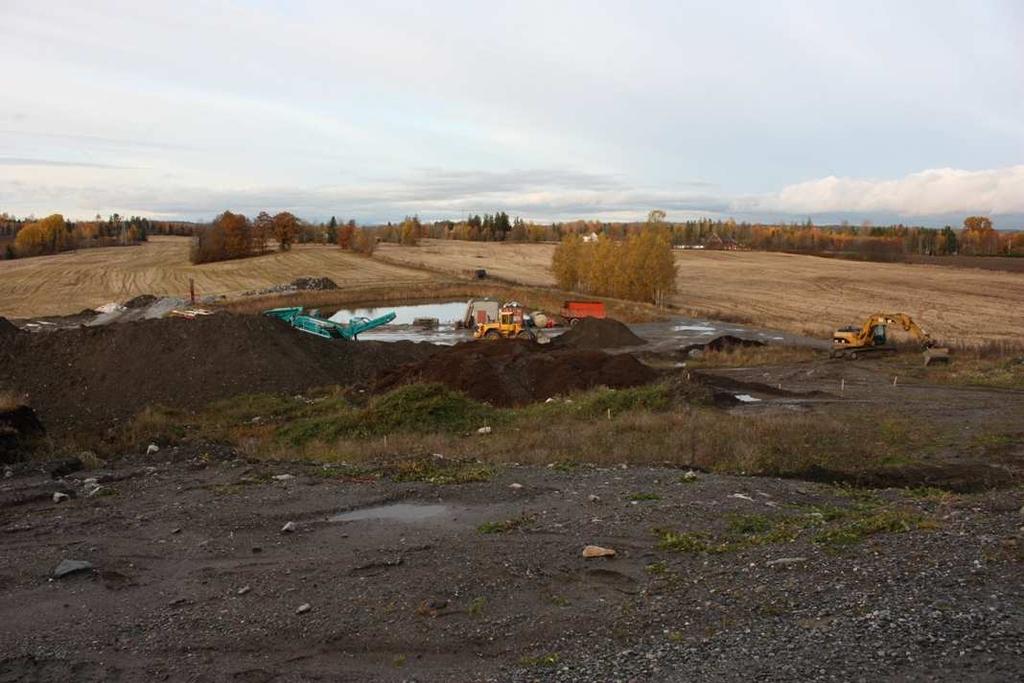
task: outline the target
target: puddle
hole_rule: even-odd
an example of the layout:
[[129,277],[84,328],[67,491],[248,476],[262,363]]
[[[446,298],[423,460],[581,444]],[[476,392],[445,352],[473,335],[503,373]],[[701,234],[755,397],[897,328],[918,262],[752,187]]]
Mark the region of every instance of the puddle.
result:
[[330,319],[334,321],[346,322],[353,317],[361,317],[374,318],[392,311],[396,312],[396,319],[389,325],[412,325],[416,318],[436,318],[441,326],[454,326],[456,322],[462,320],[467,311],[467,301],[462,301],[392,306],[384,306],[372,308],[342,309],[337,311]]
[[452,509],[447,505],[435,504],[393,503],[354,510],[338,514],[329,519],[333,522],[345,522],[363,520],[383,520],[410,523],[425,521],[450,513]]

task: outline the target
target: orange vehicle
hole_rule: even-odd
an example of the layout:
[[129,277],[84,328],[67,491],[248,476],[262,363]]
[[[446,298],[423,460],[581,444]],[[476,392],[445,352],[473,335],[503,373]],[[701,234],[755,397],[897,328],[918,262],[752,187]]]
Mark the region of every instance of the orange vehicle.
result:
[[565,320],[568,325],[575,326],[581,319],[589,317],[604,319],[606,316],[605,306],[603,302],[597,301],[565,301],[560,312],[561,317]]

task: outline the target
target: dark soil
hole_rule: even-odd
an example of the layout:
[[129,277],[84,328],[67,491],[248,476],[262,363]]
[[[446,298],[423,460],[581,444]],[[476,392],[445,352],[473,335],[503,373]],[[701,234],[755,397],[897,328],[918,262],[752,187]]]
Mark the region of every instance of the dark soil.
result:
[[338,289],[337,284],[331,278],[325,277],[303,277],[295,280],[291,283],[294,288],[301,290],[312,290],[316,291],[325,290],[333,290]]
[[150,294],[142,294],[131,299],[123,303],[123,306],[128,309],[139,309],[147,307],[159,300],[159,298]]
[[0,388],[24,392],[50,432],[60,433],[79,428],[99,428],[116,420],[131,417],[147,406],[158,405],[179,408],[198,408],[211,401],[251,393],[296,393],[331,384],[347,385],[370,382],[382,372],[402,364],[423,359],[437,352],[437,347],[424,343],[327,340],[292,329],[279,321],[260,316],[221,314],[191,320],[176,318],[139,321],[122,325],[64,330],[38,335],[21,334],[0,336]]
[[731,335],[722,335],[706,343],[700,344],[692,344],[685,346],[680,349],[680,353],[685,355],[694,350],[719,352],[736,348],[751,347],[760,347],[765,346],[765,343],[757,340],[744,339]]
[[[929,500],[898,491],[867,492],[867,501],[830,485],[766,478],[703,475],[683,484],[678,469],[578,467],[571,473],[543,467],[499,467],[491,480],[450,486],[343,476],[343,470],[286,462],[254,464],[213,445],[139,454],[108,470],[82,471],[58,480],[36,474],[0,480],[0,681],[651,681],[1012,681],[1024,676],[1024,596],[1021,585],[1021,490]],[[864,505],[882,505],[922,524],[885,530],[842,544],[818,542],[820,532],[847,524],[825,520],[787,536],[716,554],[660,549],[657,528],[724,539],[738,520],[806,519],[817,510],[855,510]],[[436,516],[329,522],[337,512],[364,511],[391,502],[442,507]],[[92,568],[61,579],[50,579],[61,560],[87,561]],[[588,543],[616,549],[615,558],[583,559],[580,551]],[[518,520],[504,533],[480,533],[481,524]],[[96,478],[100,493],[90,496],[86,478]],[[58,490],[72,497],[54,504]]]
[[10,464],[28,457],[37,439],[44,434],[44,429],[32,409],[27,406],[20,406],[7,410],[0,410],[0,464]]
[[0,317],[0,339],[20,334],[23,331],[4,317]]
[[374,386],[374,391],[383,392],[403,384],[422,382],[438,382],[480,401],[499,406],[521,405],[598,386],[613,388],[633,387],[650,382],[659,377],[659,373],[628,354],[608,354],[602,351],[555,348],[550,350],[529,341],[504,340],[489,342],[466,342],[447,349],[426,360],[404,366],[384,375]]
[[620,348],[643,345],[647,342],[633,333],[625,324],[612,319],[584,318],[576,325],[558,337],[552,342],[552,346],[556,348],[587,349],[605,349]]

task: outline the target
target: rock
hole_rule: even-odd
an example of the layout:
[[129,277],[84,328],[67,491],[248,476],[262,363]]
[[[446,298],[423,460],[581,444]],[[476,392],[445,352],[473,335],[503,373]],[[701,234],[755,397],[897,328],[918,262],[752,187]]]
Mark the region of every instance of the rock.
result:
[[786,566],[799,564],[807,561],[809,559],[805,557],[785,557],[768,561],[765,565],[772,566]]
[[304,603],[297,608],[296,611],[297,614],[302,614],[310,611],[312,606],[308,603]]
[[149,455],[159,452],[159,446],[152,443],[147,446],[146,454]]
[[82,572],[92,572],[93,566],[90,562],[79,560],[75,560],[63,559],[53,571],[52,578],[60,579],[69,575]]
[[67,494],[62,492],[57,491],[53,493],[52,499],[54,503],[59,503],[69,499],[71,497]]
[[588,501],[593,502],[599,502],[602,500],[601,499],[598,495],[594,494],[590,494],[589,496],[588,494]]
[[9,478],[13,477],[14,471],[10,468],[5,468],[4,471],[4,478]]
[[275,475],[271,478],[278,481],[286,481],[296,478],[291,474],[281,474],[279,475]]
[[251,587],[249,585],[245,585],[237,590],[237,595],[241,596],[246,594],[251,591]]
[[610,557],[616,556],[616,552],[614,549],[591,545],[586,545],[582,551],[582,556],[585,558]]
[[483,426],[477,430],[477,433],[482,435],[491,434],[492,432],[492,427],[488,426]]
[[698,476],[696,472],[692,470],[688,470],[682,475],[681,480],[685,482],[692,482],[697,480]]
[[86,490],[86,495],[89,497],[93,497],[100,494],[100,492],[105,491],[104,487],[97,484],[97,485],[91,487]]
[[511,485],[510,483],[510,488],[515,490],[522,489],[523,485],[519,483],[512,483]]
[[282,527],[281,532],[284,533],[292,533],[296,531],[298,527],[293,521],[289,521]]
[[171,534],[177,534],[181,533],[182,529],[179,527],[171,530]]

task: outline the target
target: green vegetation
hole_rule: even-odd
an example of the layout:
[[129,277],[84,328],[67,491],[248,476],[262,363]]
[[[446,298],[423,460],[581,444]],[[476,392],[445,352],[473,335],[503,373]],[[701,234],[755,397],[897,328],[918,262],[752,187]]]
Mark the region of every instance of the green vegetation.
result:
[[734,552],[761,545],[793,542],[806,530],[812,532],[810,540],[832,551],[856,544],[875,534],[905,532],[929,526],[923,516],[913,511],[889,505],[861,502],[846,508],[811,506],[799,509],[799,514],[761,515],[728,515],[725,532],[718,534],[699,531],[679,532],[656,528],[659,549],[677,552],[716,554]]
[[522,515],[514,518],[498,521],[485,522],[478,527],[479,532],[485,534],[496,534],[509,532],[531,524],[534,520],[533,516],[526,515]]
[[554,668],[558,663],[560,659],[558,652],[549,654],[536,656],[525,656],[519,659],[520,665],[524,667],[537,668]]

